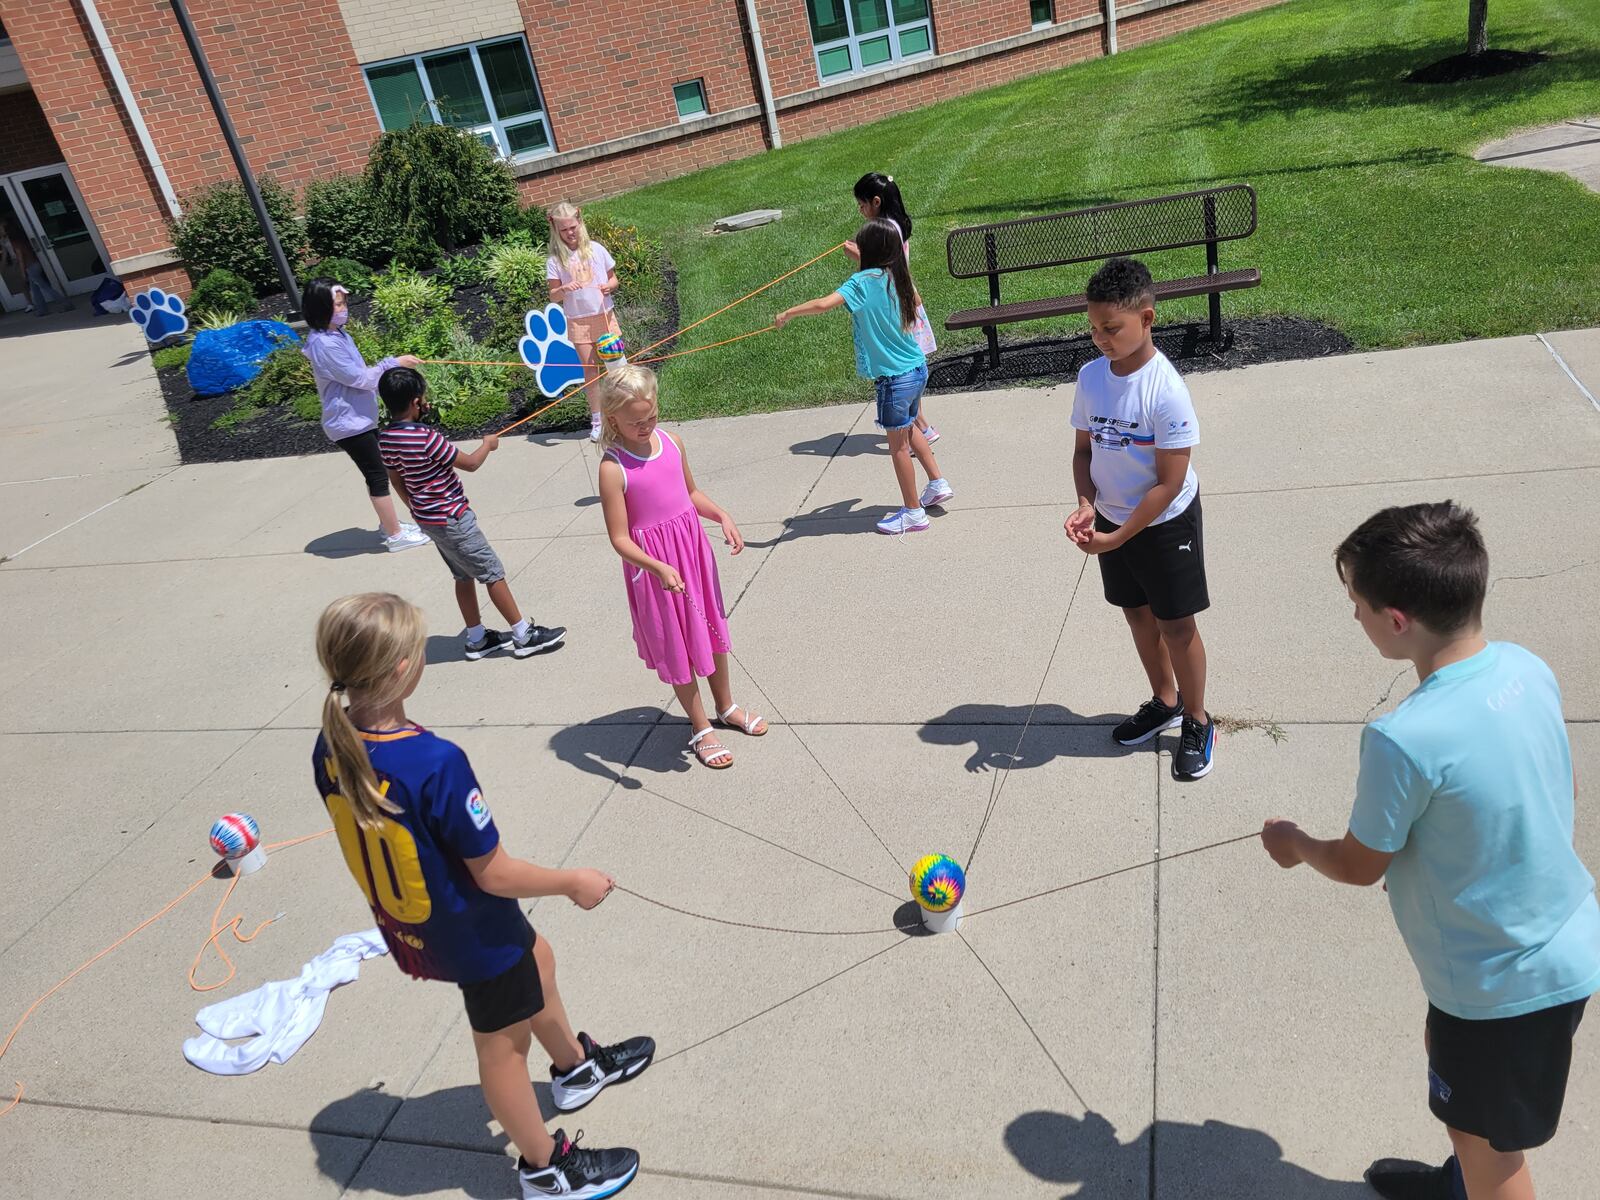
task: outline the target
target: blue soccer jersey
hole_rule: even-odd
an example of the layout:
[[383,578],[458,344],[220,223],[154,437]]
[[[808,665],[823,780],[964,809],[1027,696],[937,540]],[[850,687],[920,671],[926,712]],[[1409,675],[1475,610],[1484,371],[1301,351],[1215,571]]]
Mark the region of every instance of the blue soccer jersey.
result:
[[351,802],[340,794],[334,764],[320,735],[313,756],[314,779],[334,826],[345,861],[371,907],[378,926],[398,966],[413,977],[469,984],[491,979],[513,967],[530,946],[530,927],[516,900],[489,895],[477,886],[463,860],[490,853],[500,838],[466,755],[459,747],[417,726],[402,730],[360,733],[385,797],[400,807],[372,828],[359,827]]

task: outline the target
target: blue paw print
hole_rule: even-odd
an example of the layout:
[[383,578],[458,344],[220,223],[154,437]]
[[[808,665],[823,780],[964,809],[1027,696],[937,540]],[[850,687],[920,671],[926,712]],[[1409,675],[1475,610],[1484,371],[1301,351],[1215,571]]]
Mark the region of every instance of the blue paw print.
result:
[[153,344],[160,342],[171,336],[186,332],[189,325],[182,298],[169,294],[158,288],[153,288],[136,296],[130,310],[130,317],[136,325],[140,326],[149,342]]
[[541,394],[554,399],[570,386],[582,382],[584,375],[582,361],[568,334],[568,323],[563,309],[557,304],[548,304],[542,311],[534,310],[527,313],[525,319],[526,336],[519,343],[519,354],[523,363],[533,371]]

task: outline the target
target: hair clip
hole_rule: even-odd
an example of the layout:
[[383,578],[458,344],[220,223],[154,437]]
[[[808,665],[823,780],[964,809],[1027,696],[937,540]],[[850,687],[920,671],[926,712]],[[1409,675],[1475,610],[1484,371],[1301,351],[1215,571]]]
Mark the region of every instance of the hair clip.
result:
[[330,685],[330,691],[337,693],[344,693],[347,689],[347,685],[339,681],[333,681]]

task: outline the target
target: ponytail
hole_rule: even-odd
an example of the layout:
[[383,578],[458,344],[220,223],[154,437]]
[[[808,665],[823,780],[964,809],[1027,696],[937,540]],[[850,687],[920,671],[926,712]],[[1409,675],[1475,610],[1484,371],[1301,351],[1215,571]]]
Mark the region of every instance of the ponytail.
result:
[[887,275],[886,286],[891,280],[897,298],[902,328],[908,332],[915,326],[917,319],[914,285],[906,258],[903,241],[892,223],[880,217],[863,225],[856,235],[862,269],[883,269]]
[[331,682],[322,711],[322,731],[329,757],[327,771],[353,809],[358,825],[368,829],[388,814],[402,810],[386,797],[373,769],[364,743],[350,717],[343,698],[347,692],[367,706],[381,707],[405,696],[424,666],[426,631],[421,611],[400,597],[387,593],[367,593],[344,597],[332,603],[319,618],[316,634],[317,655]]
[[912,220],[905,207],[900,188],[892,177],[878,172],[870,172],[859,179],[852,190],[858,202],[868,202],[874,199],[879,201],[878,217],[894,221],[903,238],[909,240],[912,233]]

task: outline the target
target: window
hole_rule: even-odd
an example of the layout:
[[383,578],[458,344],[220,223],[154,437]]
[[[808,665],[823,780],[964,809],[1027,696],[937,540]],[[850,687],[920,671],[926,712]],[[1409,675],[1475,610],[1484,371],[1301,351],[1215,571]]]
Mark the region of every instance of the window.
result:
[[1030,5],[1032,25],[1035,29],[1053,24],[1055,19],[1054,6],[1054,0],[1030,0]]
[[933,53],[933,39],[928,0],[806,0],[818,73],[823,82],[883,67],[904,60]]
[[365,73],[375,108],[385,131],[404,128],[421,119],[468,130],[505,157],[530,157],[553,151],[553,141],[527,47],[520,35],[367,66]]
[[679,121],[690,121],[706,115],[707,109],[703,81],[698,79],[674,85],[673,93]]

